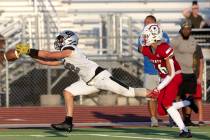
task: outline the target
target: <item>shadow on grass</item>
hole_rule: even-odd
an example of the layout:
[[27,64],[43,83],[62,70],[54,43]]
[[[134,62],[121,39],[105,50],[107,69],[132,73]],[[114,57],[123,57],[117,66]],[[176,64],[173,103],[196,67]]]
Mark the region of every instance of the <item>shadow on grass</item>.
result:
[[[152,128],[148,127],[148,128],[143,127],[125,128],[116,128],[116,126],[96,126],[93,128],[88,128],[82,129],[76,128],[72,130],[74,131],[70,133],[74,134],[81,133],[85,135],[86,134],[110,134],[111,136],[111,133],[122,133],[121,135],[127,136],[130,133],[139,135],[139,137],[145,136],[146,137],[162,137],[166,138],[168,137],[176,139],[179,138],[179,132],[178,128],[173,129],[173,128],[166,127]],[[146,116],[140,116],[133,114],[113,115],[105,114],[101,112],[91,112],[93,113],[95,117],[102,119],[109,120],[107,121],[115,123],[120,122],[149,122],[150,120],[150,118]],[[54,129],[50,129],[47,131],[44,132],[52,135],[52,137],[67,137],[69,136],[67,132],[66,133],[58,131],[52,130]],[[206,135],[202,134],[197,134],[199,133],[194,134],[192,130],[193,138],[193,139],[204,140],[210,140],[210,137]],[[161,119],[160,122],[162,121]],[[122,126],[125,127],[127,126]]]
[[[129,114],[115,115],[105,114],[101,112],[92,112],[93,115],[97,118],[108,120],[110,122],[150,122],[150,117],[148,116],[140,116],[133,114]],[[162,122],[162,120],[159,120],[159,122]]]

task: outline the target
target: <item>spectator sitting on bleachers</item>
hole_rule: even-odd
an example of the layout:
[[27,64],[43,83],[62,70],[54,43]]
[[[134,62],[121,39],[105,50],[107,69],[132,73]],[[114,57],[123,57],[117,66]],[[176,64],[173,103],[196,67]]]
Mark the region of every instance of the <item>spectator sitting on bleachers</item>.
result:
[[206,26],[206,24],[203,18],[199,13],[199,6],[197,2],[198,1],[193,1],[192,4],[192,9],[188,8],[183,10],[183,12],[182,12],[184,17],[190,20],[192,24],[192,28],[204,28],[202,27]]

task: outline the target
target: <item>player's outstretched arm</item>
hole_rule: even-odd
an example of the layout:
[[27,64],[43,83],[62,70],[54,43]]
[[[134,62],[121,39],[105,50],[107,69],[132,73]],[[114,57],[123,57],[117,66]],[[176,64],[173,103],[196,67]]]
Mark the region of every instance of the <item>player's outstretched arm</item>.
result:
[[71,56],[72,52],[72,50],[64,50],[60,52],[52,52],[43,50],[31,49],[30,49],[29,53],[27,54],[33,58],[37,58],[39,57],[43,58],[56,59],[60,59]]
[[61,59],[67,57],[68,57],[72,54],[72,50],[64,50],[60,52],[52,52],[41,50],[39,50],[38,53],[38,57],[46,58],[55,59]]
[[47,61],[39,59],[35,59],[37,62],[43,65],[54,66],[58,66],[63,64],[63,62],[61,61]]
[[72,50],[67,49],[62,51],[56,52],[45,51],[45,50],[30,49],[30,45],[25,43],[19,43],[21,44],[17,44],[16,47],[16,51],[20,53],[21,54],[25,54],[31,56],[33,58],[37,58],[39,57],[44,58],[57,59],[61,59],[67,57],[68,57],[72,54]]

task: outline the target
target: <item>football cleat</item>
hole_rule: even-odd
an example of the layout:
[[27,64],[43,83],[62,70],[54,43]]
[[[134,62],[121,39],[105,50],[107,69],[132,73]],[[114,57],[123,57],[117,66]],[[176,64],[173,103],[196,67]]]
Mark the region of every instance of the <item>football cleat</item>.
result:
[[69,134],[72,130],[73,124],[70,124],[64,121],[64,122],[56,124],[51,124],[51,127],[55,129],[56,130],[69,132]]
[[151,119],[151,127],[158,127],[158,122],[157,118],[153,117]]
[[182,130],[179,135],[179,137],[186,138],[191,138],[192,136],[191,132],[190,131],[186,131]]

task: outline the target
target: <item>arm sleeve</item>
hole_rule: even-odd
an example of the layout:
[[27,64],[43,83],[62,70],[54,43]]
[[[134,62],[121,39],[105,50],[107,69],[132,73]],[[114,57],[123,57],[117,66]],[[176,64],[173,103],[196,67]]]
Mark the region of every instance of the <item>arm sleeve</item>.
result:
[[161,57],[165,59],[165,58],[169,58],[168,57],[173,55],[174,51],[173,52],[173,48],[172,48],[167,44],[166,43],[163,45],[162,46],[159,50],[159,53]]
[[169,61],[171,68],[171,75],[167,75],[157,87],[157,88],[159,91],[168,85],[174,77],[175,76],[175,72],[174,63],[173,59],[169,59]]

